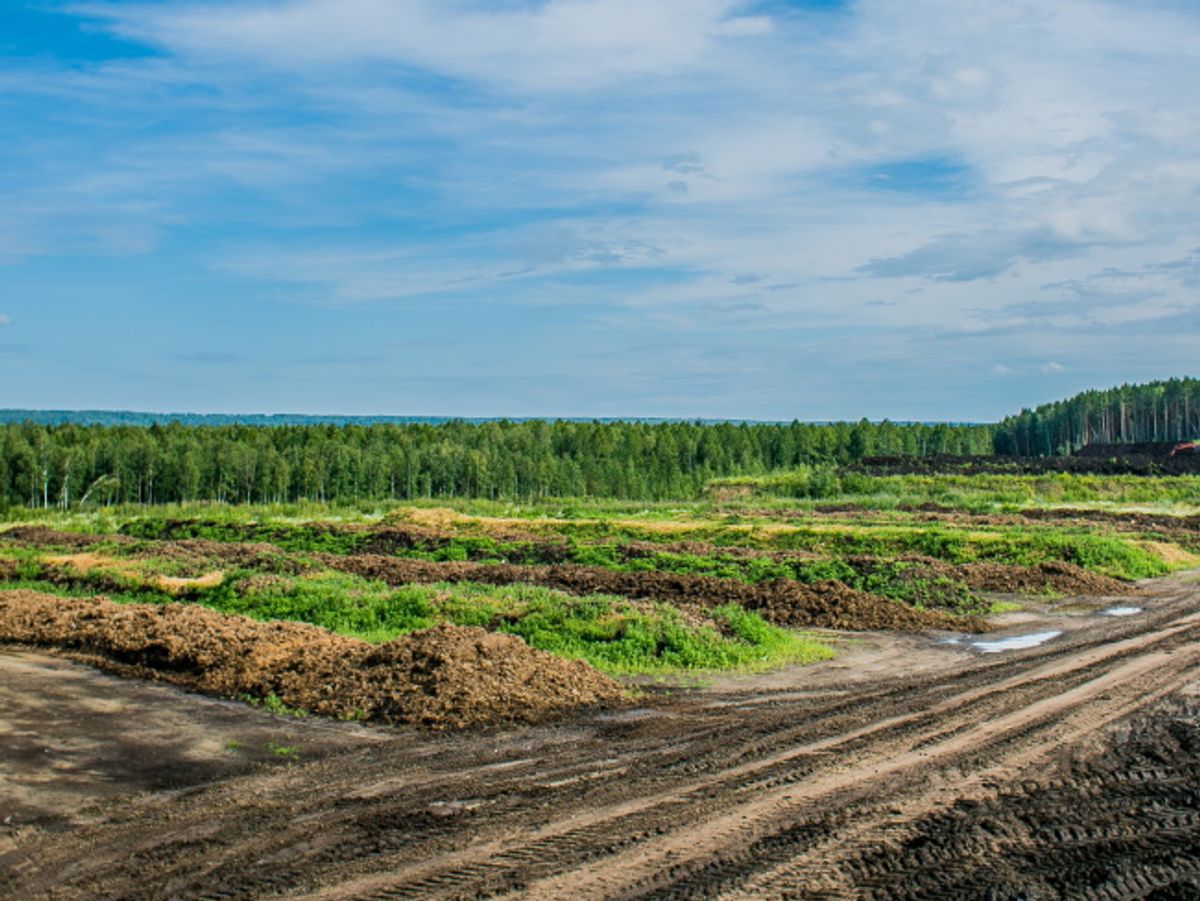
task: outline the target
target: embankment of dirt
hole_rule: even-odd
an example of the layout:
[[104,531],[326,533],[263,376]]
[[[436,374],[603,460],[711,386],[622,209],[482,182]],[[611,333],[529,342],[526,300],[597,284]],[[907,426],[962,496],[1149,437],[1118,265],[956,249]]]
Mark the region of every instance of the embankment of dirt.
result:
[[1069,595],[1119,595],[1137,592],[1135,584],[1090,572],[1074,564],[1050,560],[1028,567],[987,563],[973,563],[954,568],[972,590],[1013,593],[1032,593],[1048,591]]
[[940,612],[919,610],[830,581],[807,584],[786,580],[749,584],[734,579],[656,572],[624,572],[585,566],[524,566],[455,562],[441,563],[373,555],[342,556],[323,553],[318,559],[327,567],[394,584],[472,581],[492,585],[534,584],[575,594],[603,593],[626,597],[713,607],[732,603],[757,612],[774,624],[854,630],[879,630],[920,631],[934,629],[981,632],[990,627],[978,617],[954,617]]
[[1122,449],[1113,455],[1091,456],[1026,457],[997,455],[979,456],[935,455],[922,457],[900,456],[867,456],[845,468],[875,476],[949,474],[975,475],[988,474],[1016,474],[1035,475],[1063,473],[1109,475],[1182,475],[1200,473],[1200,454],[1183,454],[1172,457],[1159,453],[1149,454],[1132,452],[1125,449],[1130,446],[1115,446]]
[[[905,573],[913,578],[928,579],[946,578],[964,583],[970,590],[1006,593],[1040,593],[1048,591],[1068,595],[1119,595],[1137,592],[1135,584],[1090,572],[1075,564],[1056,561],[1044,562],[1028,566],[983,562],[960,564],[949,564],[931,557],[913,555],[898,558],[898,562],[911,564]],[[845,561],[861,573],[867,573],[884,562],[874,557],[850,557]]]
[[171,541],[156,541],[152,543],[151,555],[156,558],[176,561],[185,565],[189,564],[203,568],[216,561],[232,566],[281,575],[298,575],[312,568],[276,546],[261,542],[224,542],[205,539],[182,539]]
[[16,526],[0,531],[0,540],[24,547],[60,547],[73,550],[82,550],[106,541],[123,544],[133,543],[134,539],[118,535],[100,536],[59,530],[34,524],[33,526]]
[[581,662],[564,660],[531,648],[518,638],[474,628],[440,626],[375,646],[304,624],[280,622],[265,623],[188,604],[117,604],[105,598],[65,598],[28,591],[4,591],[0,593],[0,641],[59,648],[80,654],[96,665],[126,675],[145,677],[220,696],[276,697],[285,705],[325,715],[444,730],[514,722],[538,722],[587,706],[621,704],[622,686]]

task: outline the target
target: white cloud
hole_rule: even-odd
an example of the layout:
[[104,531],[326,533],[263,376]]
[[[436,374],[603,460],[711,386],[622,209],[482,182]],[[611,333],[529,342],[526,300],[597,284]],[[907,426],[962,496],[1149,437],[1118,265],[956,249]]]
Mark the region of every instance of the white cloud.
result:
[[770,32],[770,20],[761,16],[739,16],[734,0],[558,0],[536,5],[501,6],[464,3],[436,3],[425,0],[304,0],[285,3],[90,6],[84,9],[108,21],[115,32],[199,60],[236,58],[289,69],[350,65],[366,62],[397,62],[460,78],[479,79],[529,90],[552,91],[590,87],[629,77],[662,76],[704,66],[715,43],[753,37]]
[[[833,16],[767,15],[738,0],[556,0],[497,4],[422,0],[108,3],[81,8],[100,26],[159,48],[157,57],[29,72],[0,69],[0,92],[55,111],[68,128],[58,131],[31,114],[29,136],[0,149],[0,262],[46,253],[156,253],[177,230],[219,236],[199,254],[217,275],[287,297],[336,305],[435,302],[448,296],[474,296],[479,306],[518,302],[589,306],[631,330],[643,322],[790,341],[809,331],[881,330],[892,337],[860,352],[905,363],[938,352],[987,377],[989,357],[1013,378],[1088,371],[1096,343],[1123,360],[1155,359],[1154,333],[1182,347],[1195,336],[1196,241],[1200,184],[1200,20],[1183,8],[1089,0],[986,2],[859,0]],[[959,173],[944,183],[921,184],[922,165]]]
[[4,314],[0,314],[0,326],[5,326],[10,325],[12,321],[10,317]]

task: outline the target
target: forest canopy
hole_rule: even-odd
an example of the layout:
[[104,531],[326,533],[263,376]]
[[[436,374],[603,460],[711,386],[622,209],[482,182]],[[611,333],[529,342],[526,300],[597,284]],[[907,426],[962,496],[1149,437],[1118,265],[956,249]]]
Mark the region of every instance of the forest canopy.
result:
[[1200,380],[1184,378],[1086,392],[1009,417],[997,425],[871,422],[813,423],[533,420],[477,420],[293,421],[294,417],[251,417],[251,424],[217,416],[200,424],[156,419],[155,414],[42,412],[50,422],[12,421],[20,411],[0,411],[0,506],[61,507],[90,504],[210,501],[234,503],[337,502],[465,497],[516,500],[550,497],[592,497],[635,500],[689,499],[699,496],[708,480],[731,476],[755,476],[807,466],[838,466],[872,456],[999,455],[1032,457],[1072,453],[1084,445],[1187,440],[1200,437]]
[[1124,385],[1104,390],[1085,391],[1068,399],[1039,406],[1003,420],[995,431],[995,449],[1000,455],[1039,456],[1071,453],[1089,444],[1109,444],[1184,441],[1200,438],[1200,380],[1192,378],[1175,378],[1138,385]]
[[17,424],[0,425],[0,504],[64,508],[81,503],[158,503],[203,500],[255,503],[310,500],[323,502],[448,497],[523,499],[552,496],[658,500],[697,497],[708,480],[719,476],[754,475],[815,463],[838,464],[873,454],[915,455],[989,453],[993,432],[988,426],[874,423],[782,424],[500,421],[476,423],[281,426],[277,427],[154,425],[148,427]]

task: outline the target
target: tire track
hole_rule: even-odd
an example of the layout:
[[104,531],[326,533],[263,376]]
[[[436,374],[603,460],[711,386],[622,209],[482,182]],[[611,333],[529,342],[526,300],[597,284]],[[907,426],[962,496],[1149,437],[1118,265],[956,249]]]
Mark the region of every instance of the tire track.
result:
[[[533,837],[531,845],[512,847],[501,842],[474,847],[462,855],[458,871],[427,864],[418,868],[406,867],[400,857],[388,874],[356,880],[316,897],[335,897],[342,893],[375,897],[372,892],[388,887],[386,896],[393,896],[393,887],[410,880],[417,893],[470,886],[474,895],[503,889],[504,873],[499,865],[512,858],[539,857],[540,866],[520,868],[520,878],[560,872],[587,859],[595,859],[594,868],[604,873],[597,896],[604,896],[607,875],[618,862],[595,849],[628,846],[622,853],[644,863],[650,848],[663,844],[669,853],[676,853],[671,831],[667,839],[655,838],[667,819],[673,824],[690,822],[738,803],[739,797],[773,790],[788,798],[825,765],[821,759],[842,761],[848,755],[873,751],[877,758],[890,757],[911,747],[904,765],[928,765],[934,751],[916,749],[939,741],[938,732],[946,730],[946,718],[955,711],[951,732],[980,728],[972,725],[1010,707],[1019,712],[1001,721],[1007,728],[1021,724],[1011,717],[1029,717],[1031,708],[1041,714],[1043,701],[1030,702],[1030,697],[1051,697],[1051,709],[1077,702],[1072,692],[1061,693],[1064,682],[1086,682],[1097,668],[1118,667],[1120,675],[1094,678],[1080,704],[1122,679],[1161,667],[1164,656],[1145,653],[1145,649],[1197,632],[1195,615],[1187,615],[1176,624],[1147,635],[1092,648],[1067,656],[1067,663],[1054,662],[1019,673],[999,683],[973,687],[927,709],[891,717],[830,738],[730,765],[693,784],[672,787],[671,792],[558,821]],[[545,898],[567,890],[586,893],[588,867],[573,870],[559,883],[547,883]],[[731,839],[724,833],[715,841],[698,839],[690,833],[678,841],[705,856]],[[621,836],[648,835],[650,841],[628,844]],[[727,816],[739,822],[750,814],[739,808]],[[714,822],[706,819],[696,832],[713,833]],[[934,724],[932,734],[910,734],[927,723]],[[490,862],[485,875],[474,869],[485,861]],[[1132,655],[1135,663],[1122,665],[1118,662]],[[576,840],[581,831],[589,840],[582,844]],[[993,734],[995,726],[984,728],[985,738]],[[677,869],[667,875],[677,879]],[[554,840],[561,834],[561,848]]]
[[[904,897],[900,878],[932,861],[1017,859],[1039,843],[1058,849],[1052,863],[1082,881],[1094,848],[1149,852],[1145,884],[1184,884],[1189,837],[1200,815],[1187,807],[1200,775],[1149,758],[1124,771],[1091,771],[1047,785],[1043,765],[1064,747],[1085,744],[1200,677],[1200,594],[1168,586],[1147,597],[1147,613],[1137,620],[1105,622],[1051,645],[1000,659],[974,660],[954,671],[827,687],[813,695],[781,690],[741,704],[737,692],[670,699],[639,719],[582,719],[556,727],[438,738],[399,734],[358,753],[224,782],[172,799],[151,798],[107,812],[107,822],[69,834],[25,837],[20,848],[30,857],[0,874],[0,897],[472,897],[509,894],[531,897],[762,897],[789,891]],[[1093,829],[1041,809],[1046,828],[1034,841],[1021,821],[997,815],[1018,802],[1033,808],[1042,789],[1060,797],[1075,791],[1080,809],[1107,811],[1117,826]],[[999,871],[981,866],[955,882],[948,874],[910,883],[931,894],[970,894]],[[929,820],[954,814],[965,823],[953,843],[921,849],[940,833]],[[1119,893],[1125,877],[1115,871],[1086,882]],[[1147,826],[1125,828],[1139,810]],[[1025,792],[1017,779],[1040,786]]]

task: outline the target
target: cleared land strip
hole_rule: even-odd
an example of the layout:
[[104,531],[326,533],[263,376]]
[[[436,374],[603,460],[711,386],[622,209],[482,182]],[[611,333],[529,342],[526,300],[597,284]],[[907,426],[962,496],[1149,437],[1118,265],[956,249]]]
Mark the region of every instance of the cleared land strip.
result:
[[[1048,759],[1126,721],[1200,678],[1200,598],[1192,588],[1160,588],[1147,598],[1145,616],[1106,623],[1064,641],[1010,657],[974,662],[951,674],[902,676],[852,688],[828,684],[811,698],[787,693],[749,705],[736,704],[737,694],[688,696],[638,717],[601,717],[555,727],[440,739],[403,735],[365,751],[218,784],[177,799],[152,799],[109,812],[108,822],[58,836],[29,836],[22,846],[26,860],[0,879],[0,893],[23,897],[168,896],[461,897],[526,894],[536,897],[688,897],[827,893],[828,898],[859,894],[866,885],[881,897],[903,897],[907,886],[932,887],[965,860],[994,876],[998,854],[1057,848],[1056,867],[1084,866],[1069,853],[1084,846],[1088,827],[1069,822],[1032,842],[1007,812],[1014,803],[1037,803],[1019,792],[1031,770],[1044,780]],[[1197,774],[1169,767],[1194,765],[1197,754],[1166,754],[1167,763],[1095,769],[1078,781],[1083,800],[1067,794],[1063,778],[1044,786],[1090,817],[1116,815],[1130,855],[1151,862],[1145,876],[1167,884],[1187,877],[1186,859]],[[946,830],[928,820],[960,815],[965,821],[953,847],[936,844]],[[925,835],[944,866],[921,876],[921,846],[904,843]],[[1088,859],[1119,857],[1101,829]],[[973,803],[992,815],[973,822],[958,803]],[[1004,835],[988,833],[991,822],[1003,823]],[[1178,736],[1146,730],[1168,744]]]

